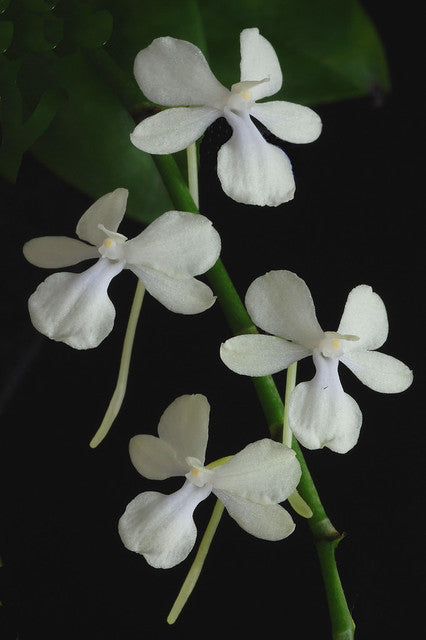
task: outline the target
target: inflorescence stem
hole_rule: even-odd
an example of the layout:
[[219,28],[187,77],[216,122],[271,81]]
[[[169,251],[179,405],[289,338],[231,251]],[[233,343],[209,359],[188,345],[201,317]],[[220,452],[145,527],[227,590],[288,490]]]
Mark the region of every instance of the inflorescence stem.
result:
[[[333,640],[352,640],[354,636],[354,623],[351,616],[340,579],[335,558],[335,550],[342,537],[334,527],[326,514],[299,445],[293,436],[292,445],[302,469],[302,475],[298,490],[301,496],[311,509],[313,514],[308,521],[315,542],[325,586],[331,622]],[[234,335],[245,333],[257,333],[257,329],[253,324],[220,259],[206,274],[222,308],[228,323]],[[153,155],[153,159],[176,209],[188,211],[197,214],[199,211],[172,155]],[[272,439],[280,439],[282,432],[284,409],[280,395],[271,376],[265,376],[252,379],[264,412]]]

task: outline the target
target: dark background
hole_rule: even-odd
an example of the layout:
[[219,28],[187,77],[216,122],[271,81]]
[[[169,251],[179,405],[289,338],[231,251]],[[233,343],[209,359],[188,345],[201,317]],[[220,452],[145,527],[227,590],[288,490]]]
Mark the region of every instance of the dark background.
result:
[[[182,638],[209,632],[226,637],[263,637],[281,628],[283,637],[329,639],[329,621],[320,573],[308,526],[296,515],[296,532],[282,543],[268,543],[248,536],[227,515],[223,518],[198,585],[176,626],[168,627],[164,621],[190,565],[190,560],[168,571],[156,570],[121,545],[116,524],[127,503],[141,491],[151,489],[169,492],[180,486],[179,481],[152,483],[140,477],[129,462],[127,447],[130,436],[143,432],[155,433],[160,414],[175,397],[184,393],[204,393],[212,404],[208,461],[232,453],[268,433],[250,380],[227,371],[218,358],[219,343],[231,336],[218,305],[198,317],[171,314],[147,294],[143,305],[125,404],[107,439],[94,451],[87,446],[101,420],[115,382],[128,313],[136,281],[127,271],[114,280],[109,291],[118,313],[114,331],[98,349],[81,353],[37,334],[29,320],[25,301],[47,273],[26,263],[21,254],[22,243],[38,235],[74,235],[75,223],[92,202],[26,157],[15,187],[2,181],[1,254],[3,261],[0,348],[2,373],[1,418],[1,541],[1,620],[6,628],[5,638],[54,639]],[[393,92],[385,97],[372,88],[371,97],[316,107],[325,124],[321,137],[311,145],[285,145],[293,164],[297,188],[294,201],[272,210],[237,205],[222,194],[211,166],[227,128],[220,123],[204,137],[201,173],[201,208],[222,235],[224,263],[242,297],[253,279],[271,269],[291,269],[305,279],[313,294],[320,322],[326,330],[336,330],[348,291],[360,283],[370,284],[385,301],[390,321],[390,335],[382,350],[397,357],[415,369],[415,383],[402,395],[384,395],[372,392],[342,368],[343,386],[359,403],[365,417],[358,446],[344,456],[324,450],[305,453],[327,512],[337,528],[347,534],[337,553],[342,580],[356,622],[358,639],[417,636],[423,614],[413,604],[424,577],[423,486],[424,426],[420,416],[424,341],[423,314],[423,148],[420,137],[424,116],[416,18],[407,7],[382,10],[374,2],[366,3],[384,40],[392,74]],[[196,521],[202,533],[214,504],[212,497],[197,508]],[[128,219],[119,230],[131,238],[141,229]],[[311,374],[309,362],[299,367],[301,381]]]

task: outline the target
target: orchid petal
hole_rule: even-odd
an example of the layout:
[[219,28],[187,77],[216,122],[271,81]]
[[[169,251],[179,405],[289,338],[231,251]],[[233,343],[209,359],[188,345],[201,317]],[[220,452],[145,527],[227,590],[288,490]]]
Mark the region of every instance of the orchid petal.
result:
[[199,503],[208,496],[211,491],[210,487],[199,488],[186,481],[179,491],[167,496],[157,492],[145,492],[137,496],[127,507],[119,522],[119,533],[122,540],[127,549],[142,554],[150,565],[157,568],[170,568],[183,561],[193,548],[196,538],[197,532],[193,519],[193,511]]
[[266,103],[256,104],[250,109],[250,114],[256,118],[274,135],[283,140],[293,143],[308,143],[317,139],[321,132],[322,126],[320,117],[311,109],[305,106],[283,101],[271,101]]
[[205,131],[215,120],[221,116],[221,112],[211,107],[179,107],[165,110],[152,116],[146,118],[139,123],[130,135],[130,139],[134,146],[148,153],[155,154],[168,154],[177,152],[188,147],[201,137]]
[[100,197],[83,215],[80,219],[77,225],[76,232],[79,238],[86,241],[98,248],[105,241],[105,232],[99,229],[98,225],[101,224],[110,231],[116,232],[120,223],[123,218],[125,213],[128,195],[128,190],[123,188],[118,188],[113,191]]
[[293,450],[278,442],[266,438],[248,445],[228,461],[214,469],[214,476],[211,482],[215,493],[219,490],[259,504],[273,504],[281,502],[294,492],[299,482],[301,475],[300,465]]
[[253,99],[257,100],[267,96],[273,95],[278,92],[282,85],[282,74],[280,65],[277,56],[273,47],[259,32],[258,28],[249,28],[243,30],[240,35],[241,63],[240,62],[241,77],[241,81],[259,81],[265,78],[269,78],[269,81],[255,87],[251,92]]
[[227,98],[229,92],[216,78],[212,72],[203,54],[198,47],[186,41],[169,37],[161,37],[156,39],[147,47],[137,54],[134,65],[134,72],[137,83],[146,97],[154,103],[166,106],[193,105],[202,105],[215,106]]
[[162,480],[171,477],[184,475],[188,472],[189,468],[188,464],[179,459],[173,447],[167,442],[157,437],[146,434],[135,435],[130,441],[129,448],[130,458],[137,471],[143,476],[149,479]]
[[169,310],[177,313],[188,314],[193,314],[200,313],[211,307],[214,303],[216,299],[211,289],[204,283],[194,278],[179,279],[171,277],[159,271],[145,267],[141,267],[134,265],[127,265],[142,282],[149,293]]
[[208,436],[208,430],[210,407],[206,397],[200,393],[191,395],[183,395],[177,398],[166,408],[161,417],[158,428],[159,438],[170,445],[179,459],[183,461],[188,457],[192,457],[198,459],[200,463],[204,465]]
[[81,274],[65,273],[59,273],[49,276],[36,290],[29,298],[29,310],[32,322],[36,329],[53,340],[61,341],[77,349],[86,349],[96,347],[111,331],[114,323],[115,309],[107,294],[107,290],[111,279],[123,269],[123,263],[110,261],[101,258],[91,267]]
[[280,540],[288,536],[294,531],[295,527],[294,521],[288,512],[282,507],[276,504],[260,504],[252,502],[241,497],[224,491],[215,489],[214,493],[225,506],[229,514],[243,530],[258,538],[271,541],[275,541]]
[[401,392],[408,388],[411,384],[413,379],[413,373],[406,365],[399,360],[391,356],[375,351],[361,351],[357,352],[353,351],[347,355],[343,355],[340,359],[354,374],[362,383],[375,391],[383,393],[396,393]]
[[32,239],[26,243],[23,248],[23,252],[26,259],[33,265],[44,268],[60,268],[74,265],[82,261],[93,258],[99,258],[99,254],[96,248],[79,240],[62,236],[45,236]]
[[301,383],[297,385],[290,396],[289,407],[289,424],[294,435],[301,444],[309,449],[317,449],[325,446],[338,453],[347,453],[357,442],[362,421],[362,415],[358,406],[354,399],[343,391],[337,371],[338,359],[323,357],[320,353],[314,352],[314,361],[316,368],[316,374],[310,382]]
[[233,371],[239,374],[254,376],[260,376],[271,375],[286,368],[291,364],[311,354],[310,350],[295,343],[288,342],[278,337],[263,335],[240,335],[227,340],[220,348],[220,356],[223,362]]
[[348,342],[345,348],[345,352],[354,351],[371,350],[378,349],[386,340],[388,333],[388,322],[386,310],[382,299],[372,290],[371,286],[365,285],[360,285],[351,290],[348,296],[342,317],[338,329],[338,333],[355,335],[359,337],[359,341]]
[[214,265],[220,255],[221,243],[219,235],[212,225],[211,221],[201,215],[195,215],[189,212],[169,211],[157,218],[139,235],[125,244],[125,254],[127,262],[132,269],[132,264],[143,268],[145,266],[165,274],[171,277],[180,279],[204,273]]
[[246,112],[238,113],[226,108],[224,112],[226,118],[233,130],[232,137],[219,149],[217,163],[218,176],[223,189],[227,195],[238,202],[263,206],[277,206],[294,198],[295,186],[294,179],[290,161],[282,150],[266,142]]
[[311,350],[316,346],[323,336],[323,332],[316,318],[315,309],[311,294],[305,282],[295,274],[289,271],[281,270],[277,271],[271,271],[257,278],[250,286],[246,294],[245,303],[249,314],[255,324],[266,332],[291,340]]

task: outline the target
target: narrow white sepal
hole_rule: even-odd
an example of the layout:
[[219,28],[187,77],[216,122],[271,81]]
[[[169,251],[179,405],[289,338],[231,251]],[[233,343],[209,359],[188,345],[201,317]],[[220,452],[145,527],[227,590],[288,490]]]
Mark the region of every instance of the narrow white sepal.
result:
[[210,107],[179,107],[165,110],[147,118],[137,125],[130,135],[130,139],[134,146],[150,154],[168,154],[177,152],[186,148],[195,142],[214,121],[221,116],[221,112]]
[[202,394],[181,395],[168,406],[161,416],[158,427],[159,437],[170,445],[182,461],[189,457],[195,458],[204,464],[208,438],[208,430],[210,406],[206,397]]
[[297,104],[284,101],[270,101],[265,103],[256,104],[251,108],[250,113],[262,123],[272,134],[283,140],[293,143],[308,143],[312,142],[318,138],[322,129],[322,125],[320,117],[310,108]]
[[397,393],[406,390],[411,384],[413,380],[413,373],[403,362],[389,355],[374,351],[354,351],[344,355],[340,359],[354,374],[362,383],[375,391],[383,393]]
[[97,247],[101,246],[105,238],[105,234],[99,227],[100,224],[112,232],[116,232],[125,214],[128,195],[128,190],[123,188],[117,188],[112,192],[105,194],[92,204],[90,208],[83,214],[78,223],[76,229],[76,233],[80,239],[88,242]]
[[240,35],[240,47],[241,53],[240,72],[240,81],[259,81],[268,77],[268,82],[260,84],[251,90],[254,99],[257,100],[267,96],[273,95],[278,92],[282,85],[282,74],[280,64],[278,58],[272,45],[259,32],[259,28],[249,28],[243,30]]
[[161,480],[175,476],[181,476],[188,472],[189,466],[184,461],[184,459],[178,457],[177,453],[169,443],[157,437],[147,434],[139,434],[130,439],[129,450],[131,461],[138,472],[143,476],[149,479]]
[[23,252],[26,259],[33,265],[43,268],[61,268],[71,266],[77,264],[82,261],[93,258],[99,258],[99,253],[96,248],[79,240],[62,236],[46,236],[32,239],[25,244],[23,248]]
[[238,374],[253,376],[271,375],[286,368],[291,364],[309,355],[311,351],[295,343],[288,342],[278,337],[260,334],[256,335],[251,334],[232,337],[220,346],[220,356],[225,365]]
[[348,296],[340,323],[337,332],[343,334],[350,334],[358,336],[359,340],[347,344],[345,350],[346,354],[352,351],[372,350],[380,348],[387,339],[388,331],[388,322],[386,308],[380,296],[374,292],[371,286],[362,284],[357,286],[351,290]]

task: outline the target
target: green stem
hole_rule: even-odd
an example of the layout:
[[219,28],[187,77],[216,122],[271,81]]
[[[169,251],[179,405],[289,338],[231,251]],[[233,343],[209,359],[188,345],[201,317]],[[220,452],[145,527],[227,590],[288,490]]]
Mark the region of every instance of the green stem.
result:
[[[335,558],[336,543],[341,537],[330,521],[325,511],[298,443],[293,436],[292,445],[302,469],[302,475],[298,488],[299,493],[312,510],[313,514],[308,523],[313,535],[319,558],[326,591],[331,621],[333,640],[351,640],[354,636],[354,624],[346,600],[339,576]],[[210,283],[224,312],[226,318],[234,335],[258,332],[253,324],[220,259],[214,267],[207,272]],[[158,155],[153,158],[176,209],[197,213],[199,212],[172,156]],[[281,398],[271,376],[253,378],[254,385],[267,421],[272,438],[277,439],[281,436],[282,431],[284,408]]]

